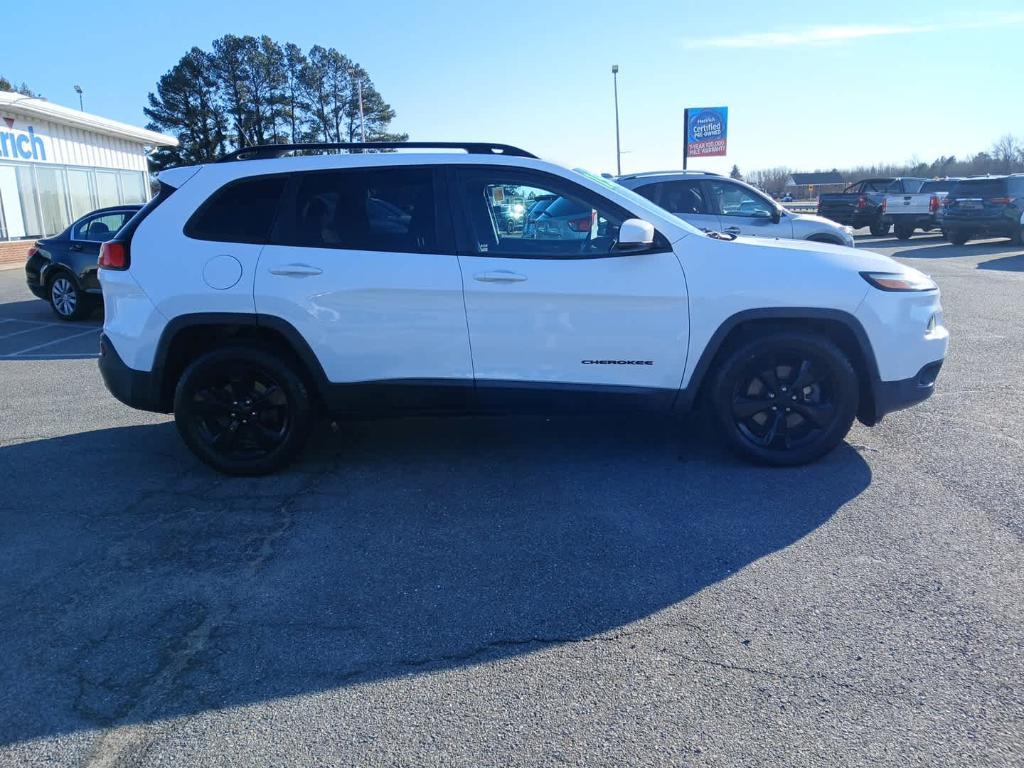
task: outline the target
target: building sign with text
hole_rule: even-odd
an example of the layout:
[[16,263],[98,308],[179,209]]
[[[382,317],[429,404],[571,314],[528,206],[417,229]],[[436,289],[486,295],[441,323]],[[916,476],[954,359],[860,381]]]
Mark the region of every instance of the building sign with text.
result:
[[30,125],[24,126],[16,125],[14,119],[9,117],[4,117],[3,122],[0,126],[0,158],[5,158],[36,161],[47,161],[47,154],[44,138],[36,133],[34,126]]
[[711,108],[689,108],[685,110],[686,128],[686,156],[693,157],[726,156],[727,143],[727,125],[728,107],[713,107]]

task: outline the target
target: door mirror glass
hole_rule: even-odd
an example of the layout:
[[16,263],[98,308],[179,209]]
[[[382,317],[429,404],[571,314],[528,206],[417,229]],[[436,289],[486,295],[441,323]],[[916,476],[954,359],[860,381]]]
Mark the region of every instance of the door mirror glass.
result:
[[639,218],[632,218],[624,221],[620,227],[617,249],[631,249],[653,245],[655,234],[654,227],[651,223]]

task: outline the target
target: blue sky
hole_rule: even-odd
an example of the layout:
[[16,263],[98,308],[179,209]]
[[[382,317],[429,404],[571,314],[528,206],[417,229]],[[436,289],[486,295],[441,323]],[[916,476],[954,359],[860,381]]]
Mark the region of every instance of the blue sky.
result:
[[415,139],[499,141],[516,144],[561,163],[614,172],[615,154],[611,64],[618,63],[624,172],[680,167],[685,106],[729,106],[729,157],[692,162],[690,166],[725,171],[735,162],[743,169],[782,165],[802,169],[974,153],[1008,132],[1024,138],[1024,82],[1017,62],[1024,35],[1024,6],[1018,1],[970,3],[935,0],[824,2],[705,1],[569,2],[305,2],[290,4],[249,0],[243,12],[236,4],[179,0],[173,4],[112,3],[51,0],[33,32],[6,33],[0,72],[67,106],[78,106],[73,84],[83,85],[86,110],[141,126],[146,94],[192,44],[206,48],[221,34],[265,34],[303,46],[334,46],[365,67],[399,115],[393,126]]

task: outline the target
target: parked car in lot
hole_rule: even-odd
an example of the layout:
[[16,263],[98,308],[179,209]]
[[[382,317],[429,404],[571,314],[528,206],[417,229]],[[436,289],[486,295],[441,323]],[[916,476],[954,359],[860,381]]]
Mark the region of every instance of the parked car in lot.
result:
[[887,195],[883,202],[882,210],[885,218],[892,223],[895,235],[899,239],[909,239],[917,228],[926,231],[940,229],[944,201],[949,191],[959,179],[955,178],[933,179],[924,182],[917,193],[899,193]]
[[869,227],[871,234],[878,236],[888,234],[891,226],[883,211],[883,203],[887,195],[913,193],[918,192],[925,179],[906,177],[902,178],[884,177],[861,180],[847,187],[843,192],[822,194],[819,198],[817,211],[818,215],[855,228]]
[[111,238],[142,206],[136,205],[120,205],[96,210],[80,218],[58,235],[38,240],[30,250],[25,268],[27,285],[36,296],[49,302],[56,315],[63,320],[76,320],[85,316],[99,304],[101,288],[97,278],[97,262],[101,243]]
[[852,230],[821,217],[789,211],[758,190],[740,181],[706,172],[684,171],[636,174],[620,177],[618,182],[700,229],[730,234],[795,239],[854,246]]
[[[503,145],[444,144],[377,144],[376,149],[449,149],[419,154],[387,152],[284,157],[289,146],[251,147],[208,165],[163,171],[158,195],[101,249],[100,276],[106,310],[98,367],[114,396],[136,408],[171,413],[186,444],[204,461],[224,473],[258,474],[276,470],[297,455],[316,415],[618,410],[678,413],[704,403],[729,446],[747,459],[775,465],[801,464],[818,458],[841,442],[855,417],[868,424],[930,396],[948,346],[937,286],[926,275],[879,254],[830,244],[707,234],[613,181],[539,160],[523,150]],[[526,200],[546,193],[588,211],[593,225],[579,238],[509,236],[498,227],[491,202],[498,187]],[[405,229],[378,225],[368,210],[370,198],[397,204],[409,217]],[[323,144],[324,151],[351,145]]]
[[947,195],[943,212],[942,225],[943,234],[953,243],[959,245],[975,238],[996,237],[1007,237],[1017,244],[1022,244],[1021,217],[1024,207],[1024,175],[1011,175],[964,179],[957,182]]
[[545,210],[558,196],[549,194],[535,197],[528,206],[524,218],[524,224],[522,234],[524,238],[533,238],[535,234],[535,224]]

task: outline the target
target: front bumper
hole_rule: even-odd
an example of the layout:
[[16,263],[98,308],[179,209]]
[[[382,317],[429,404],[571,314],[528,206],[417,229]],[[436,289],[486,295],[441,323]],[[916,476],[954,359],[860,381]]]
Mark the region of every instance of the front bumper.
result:
[[105,334],[102,334],[100,340],[99,368],[105,385],[112,395],[126,405],[141,410],[163,413],[169,413],[172,409],[163,394],[159,378],[151,372],[134,370],[125,364]]
[[878,423],[886,414],[910,407],[927,399],[934,391],[936,380],[944,360],[938,360],[924,365],[915,376],[907,379],[894,381],[874,381],[872,387],[873,402],[869,411],[860,413],[859,420],[869,426]]

